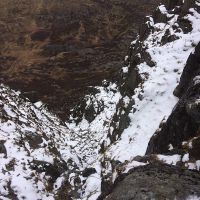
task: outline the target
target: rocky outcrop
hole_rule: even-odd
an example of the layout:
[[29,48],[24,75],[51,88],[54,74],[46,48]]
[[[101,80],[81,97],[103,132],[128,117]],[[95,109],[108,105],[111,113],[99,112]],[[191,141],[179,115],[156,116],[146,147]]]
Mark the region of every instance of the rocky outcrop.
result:
[[200,88],[199,76],[200,70],[200,42],[196,48],[195,47],[195,52],[190,55],[188,59],[187,63],[185,67],[179,84],[175,90],[174,94],[181,98],[179,101],[166,122],[166,123],[162,124],[160,128],[151,139],[148,146],[147,150],[147,154],[158,153],[170,153],[169,147],[170,143],[176,150],[183,149],[182,144],[185,141],[187,141],[195,137],[199,136],[200,116],[199,110]]
[[[154,39],[152,43],[155,45],[164,45],[180,38],[174,33],[178,32],[183,31],[184,33],[192,31],[192,25],[190,21],[185,18],[186,15],[190,8],[195,7],[194,1],[185,1],[183,4],[182,1],[167,1],[165,3],[169,13],[173,13],[171,15],[167,14],[167,9],[159,7],[154,11],[152,16],[146,17],[144,22],[140,26],[138,38],[133,42],[131,44],[128,51],[128,54],[124,62],[124,65],[126,69],[125,73],[122,69],[121,75],[117,79],[119,87],[120,92],[124,98],[126,96],[130,97],[135,94],[135,89],[145,81],[145,78],[140,76],[142,75],[139,72],[138,65],[142,63],[146,63],[149,67],[154,67],[156,64],[152,58],[148,51],[148,45],[145,44],[146,39],[152,34],[159,30],[159,28],[155,28],[153,25],[157,23],[161,23],[168,24],[175,14],[178,15],[177,21],[176,25],[173,26],[166,30],[161,39]],[[116,139],[114,138],[119,138],[124,130],[124,129],[128,127],[129,121],[128,113],[132,112],[132,108],[135,103],[133,99],[130,101],[128,106],[124,110],[123,102],[123,98],[118,102],[118,103],[115,115],[114,115],[112,123],[111,123],[114,130],[109,136],[113,143]],[[137,98],[142,99],[142,95],[140,93]],[[195,63],[195,57],[193,61]],[[193,57],[190,59],[193,60]]]
[[[200,195],[198,191],[199,185],[195,180],[192,184],[185,176],[178,184],[182,187],[176,187],[177,181],[176,174],[185,173],[191,173],[198,176],[197,171],[181,170],[184,168],[199,169],[199,141],[199,83],[199,51],[200,45],[197,40],[190,43],[191,47],[196,47],[195,51],[189,57],[179,85],[174,93],[181,98],[166,123],[162,123],[157,131],[151,139],[148,146],[146,156],[142,157],[135,157],[136,161],[152,164],[137,168],[136,171],[141,169],[141,174],[137,176],[134,170],[124,179],[124,176],[118,173],[119,177],[115,182],[114,186],[112,185],[113,177],[104,174],[102,178],[102,196],[98,199],[186,199],[191,195]],[[154,12],[153,16],[148,17],[146,23],[142,24],[138,38],[131,44],[128,55],[125,61],[125,66],[122,70],[122,76],[120,84],[120,91],[122,95],[122,100],[126,96],[131,97],[126,112],[119,112],[124,111],[122,101],[119,101],[113,120],[112,127],[112,133],[108,135],[112,142],[114,151],[126,144],[131,148],[134,146],[134,141],[139,133],[140,129],[133,125],[134,129],[128,129],[124,131],[129,125],[130,120],[129,116],[132,116],[132,123],[138,123],[137,118],[133,113],[137,112],[134,100],[138,101],[143,99],[143,87],[141,93],[137,93],[135,89],[140,87],[148,76],[148,73],[141,76],[138,66],[142,63],[146,63],[142,67],[156,68],[160,65],[153,60],[158,48],[160,50],[158,54],[164,54],[161,47],[169,43],[173,44],[180,39],[181,34],[188,34],[193,31],[194,26],[186,15],[194,10],[198,12],[198,7],[195,1],[169,1],[165,6],[161,6]],[[179,166],[177,167],[161,165],[159,155],[153,154],[164,154],[166,160],[169,159],[167,163]],[[112,173],[116,173],[116,165],[124,165],[117,160],[110,160]],[[123,160],[124,158],[120,151],[118,154],[113,152],[113,158],[119,157]],[[187,185],[193,185],[198,184],[190,189],[185,187]],[[123,148],[125,155],[131,149]],[[170,170],[170,175],[162,177],[163,173],[168,173]],[[169,68],[166,64],[164,71],[168,72]],[[139,120],[149,120],[145,112],[144,119]],[[170,26],[162,31],[161,26]],[[169,156],[177,156],[175,161]],[[160,31],[162,32],[161,37],[156,35]],[[179,70],[174,69],[174,72],[180,74]],[[141,147],[136,147],[142,149],[142,137],[141,140]],[[152,46],[153,52],[149,53]],[[147,128],[144,134],[148,134]],[[186,57],[187,58],[191,51],[190,50]],[[161,83],[162,81],[158,84],[169,84],[167,83]],[[129,144],[125,141],[129,139]],[[164,172],[160,172],[162,167]],[[124,181],[119,181],[121,177]],[[107,196],[111,189],[111,194]],[[143,104],[144,108],[148,105]],[[161,92],[164,94],[166,90]],[[111,144],[108,148],[112,148]],[[138,151],[134,147],[133,150]],[[154,102],[154,99],[149,100]],[[170,183],[168,186],[166,182]],[[161,24],[160,26],[155,23]]]
[[199,43],[195,49],[195,52],[191,54],[189,58],[188,59],[187,63],[182,74],[179,85],[176,88],[174,92],[174,95],[180,98],[184,95],[190,86],[191,86],[193,78],[199,74],[200,72],[200,45]]
[[186,170],[171,166],[159,164],[155,165],[150,164],[142,167],[136,168],[132,170],[127,174],[125,174],[117,179],[115,183],[115,186],[112,192],[104,199],[109,200],[127,200],[132,199],[136,200],[155,199],[168,199],[172,200],[174,199],[181,200],[185,200],[189,198],[189,197],[200,196],[199,186],[200,184],[200,175],[194,171]]
[[[144,156],[149,139],[158,127],[164,116],[169,114],[176,101],[172,94],[185,62],[199,38],[197,27],[200,17],[196,9],[187,9],[193,5],[191,1],[185,1],[169,1],[167,6],[161,5],[152,16],[147,17],[140,30],[140,34],[130,47],[119,76],[115,77],[113,72],[114,81],[103,81],[103,86],[87,88],[88,93],[78,106],[73,109],[69,122],[63,123],[45,109],[45,105],[40,102],[33,104],[26,99],[20,94],[2,85],[0,87],[0,149],[2,168],[0,168],[0,185],[3,191],[3,198],[20,199],[28,199],[25,185],[29,185],[30,196],[36,199],[95,199],[99,198],[116,199],[185,199],[191,195],[199,196],[199,174],[195,171],[190,171],[184,168],[190,168],[200,170],[199,155],[200,138],[198,132],[200,119],[199,108],[199,77],[196,62],[199,62],[199,45],[185,68],[185,73],[176,92],[181,98],[169,119],[160,128],[149,144],[148,155]],[[30,87],[30,82],[34,71],[34,88],[26,92],[36,101],[39,97],[34,93],[41,89],[46,98],[53,97],[52,101],[61,109],[59,103],[63,103],[63,107],[67,105],[60,99],[65,91],[75,99],[86,93],[82,88],[88,85],[91,79],[96,83],[101,82],[91,74],[97,65],[100,70],[104,63],[104,57],[109,60],[108,64],[112,69],[114,57],[108,51],[124,35],[118,34],[113,37],[112,28],[116,26],[115,16],[108,14],[111,8],[112,14],[125,7],[126,11],[133,11],[131,7],[136,1],[73,1],[68,8],[65,1],[36,0],[34,5],[39,15],[35,16],[35,10],[30,14],[36,21],[32,22],[34,29],[25,31],[26,38],[20,37],[17,44],[23,45],[25,53],[31,47],[30,55],[26,56],[21,60],[15,55],[0,57],[3,67],[8,65],[7,61],[17,64],[7,74],[12,79],[6,79],[10,84],[15,86],[15,79],[12,83],[14,75],[22,74],[28,81],[25,86],[21,83],[15,87]],[[21,15],[20,1],[17,8],[8,13],[12,16],[13,12]],[[23,2],[23,15],[26,16],[27,2],[34,3],[30,1]],[[27,59],[18,73],[18,64],[25,58]],[[163,162],[180,166],[178,167],[163,165]],[[191,75],[190,70],[194,71],[194,76],[187,76],[187,70]],[[120,17],[120,23],[130,19]],[[82,75],[82,67],[87,69]],[[71,91],[71,83],[76,89]],[[24,181],[24,185],[20,184],[19,179]],[[50,4],[44,9],[45,2]],[[103,21],[104,17],[108,17],[107,22]],[[153,155],[160,153],[168,155]],[[187,87],[187,82],[192,82]]]

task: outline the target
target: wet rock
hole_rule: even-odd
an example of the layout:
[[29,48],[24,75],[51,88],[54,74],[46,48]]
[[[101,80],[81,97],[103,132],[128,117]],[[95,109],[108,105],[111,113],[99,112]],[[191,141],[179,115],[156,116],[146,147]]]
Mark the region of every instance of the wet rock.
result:
[[[152,164],[140,167],[130,170],[129,173],[118,178],[115,182],[112,192],[106,197],[104,199],[109,200],[122,200],[120,199],[127,200],[132,199],[136,200],[157,199],[173,199],[182,200],[187,199],[187,197],[191,195],[195,195],[200,196],[200,190],[199,192],[200,182],[200,176],[198,172],[188,170],[184,170],[177,167],[159,164]],[[100,198],[98,199],[102,199],[104,198]]]

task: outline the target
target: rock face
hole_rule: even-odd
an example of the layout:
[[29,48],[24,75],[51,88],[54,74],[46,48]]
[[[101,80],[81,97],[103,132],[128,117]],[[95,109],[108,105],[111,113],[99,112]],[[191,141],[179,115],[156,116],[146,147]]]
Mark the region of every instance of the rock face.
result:
[[[114,186],[112,185],[113,177],[109,179],[109,175],[102,177],[102,196],[98,199],[182,199],[186,199],[191,195],[197,195],[199,198],[199,181],[188,182],[191,173],[198,177],[200,172],[182,170],[186,168],[199,170],[200,141],[199,134],[199,85],[200,49],[199,38],[191,43],[192,50],[196,46],[195,51],[188,53],[183,63],[181,70],[174,68],[172,71],[180,75],[185,65],[179,86],[178,86],[174,93],[181,98],[170,116],[173,107],[165,115],[169,116],[166,123],[160,125],[161,119],[149,138],[150,138],[158,127],[158,130],[151,139],[147,149],[146,156],[133,158],[135,151],[141,153],[145,145],[145,140],[150,131],[150,123],[157,116],[144,114],[138,121],[137,114],[141,117],[141,113],[147,106],[149,102],[145,102],[137,111],[137,106],[143,98],[147,98],[155,104],[161,103],[155,99],[158,97],[149,98],[150,94],[145,94],[143,86],[138,96],[137,91],[140,85],[148,79],[148,73],[145,74],[145,69],[140,69],[143,67],[156,69],[160,65],[165,65],[164,72],[166,72],[166,77],[169,76],[171,61],[175,67],[179,61],[173,62],[173,58],[166,63],[163,57],[157,54],[164,54],[163,49],[171,44],[174,44],[185,35],[195,32],[194,26],[186,15],[194,10],[199,12],[199,2],[187,0],[189,1],[170,1],[164,6],[156,10],[153,15],[147,18],[147,22],[140,27],[140,34],[137,40],[132,43],[125,64],[128,68],[123,69],[123,75],[120,81],[120,91],[122,95],[122,99],[118,103],[113,119],[112,124],[113,129],[110,135],[112,145],[108,146],[108,157],[111,151],[113,160],[110,161],[112,170],[119,174],[119,179],[116,180]],[[122,162],[130,150],[133,150],[130,158],[136,161],[152,164],[132,170],[128,176],[121,175],[116,166],[123,166]],[[126,111],[123,107],[122,100],[127,94],[130,100]],[[144,130],[138,123],[140,120],[149,122],[145,124],[149,129]],[[164,100],[159,112],[167,107],[167,102],[171,97]],[[167,166],[155,163],[162,161],[166,163],[179,166],[180,167]],[[138,135],[144,133],[143,138],[141,136],[139,145],[135,142]],[[159,95],[161,96],[170,90],[169,88],[162,89]],[[164,25],[170,27],[162,30],[162,34],[158,36],[157,31],[161,30]],[[171,85],[165,81],[160,81],[158,85]],[[180,77],[179,75],[171,91],[171,95]],[[187,45],[180,49],[187,52]],[[119,152],[120,147],[124,149],[123,153]],[[176,174],[181,177],[179,183]],[[112,193],[107,196],[110,188]],[[180,52],[178,48],[174,53]],[[158,57],[164,61],[159,62]],[[154,93],[153,88],[149,93]],[[184,35],[179,35],[180,31]],[[168,51],[173,52],[173,48]],[[153,106],[148,111],[150,113]],[[140,125],[144,127],[144,122]],[[186,187],[191,184],[191,188]],[[155,90],[159,91],[158,86]],[[185,64],[188,57],[187,65]],[[195,14],[191,16],[195,18]],[[182,39],[181,43],[185,42]],[[134,127],[131,130],[130,126]],[[126,144],[126,147],[121,147]],[[176,184],[182,187],[175,186]],[[152,47],[153,53],[151,51]]]
[[200,183],[200,175],[197,173],[192,171],[180,169],[181,168],[165,165],[147,165],[147,166],[136,168],[120,179],[116,180],[115,188],[109,196],[104,199],[109,200],[127,200],[132,199],[136,200],[155,199],[167,199],[171,200],[175,199],[180,200],[185,200],[189,197],[196,196],[200,195],[199,187]]
[[[200,83],[199,79],[200,71],[200,42],[195,49],[195,52],[190,55],[184,70],[179,84],[175,90],[174,94],[178,96],[180,99],[169,118],[168,118],[167,122],[161,125],[161,130],[158,130],[155,134],[151,139],[148,146],[147,150],[147,154],[158,153],[170,153],[169,147],[170,143],[176,150],[183,150],[182,142],[188,141],[195,137],[199,137],[200,115],[199,110],[200,88]],[[198,148],[200,153],[198,142],[196,140],[196,151]]]
[[50,109],[63,118],[65,118],[70,108],[74,107],[80,99],[89,93],[87,86],[99,85],[103,79],[114,79],[121,65],[122,58],[126,53],[128,44],[137,33],[138,27],[143,20],[143,17],[151,12],[160,2],[160,0],[153,0],[149,1],[143,0],[127,0],[123,1],[119,0],[98,1],[94,0],[67,0],[61,1],[53,0],[29,0],[27,1],[21,0],[0,1],[0,29],[1,33],[0,40],[0,81],[7,84],[13,88],[23,91],[23,94],[34,102],[41,100],[48,105]]
[[195,76],[199,75],[200,71],[200,44],[198,44],[196,48],[194,53],[192,53],[188,59],[188,60],[182,75],[180,81],[179,85],[177,87],[174,92],[175,96],[179,97],[180,98],[185,94],[188,89],[192,84],[192,80],[193,80]]

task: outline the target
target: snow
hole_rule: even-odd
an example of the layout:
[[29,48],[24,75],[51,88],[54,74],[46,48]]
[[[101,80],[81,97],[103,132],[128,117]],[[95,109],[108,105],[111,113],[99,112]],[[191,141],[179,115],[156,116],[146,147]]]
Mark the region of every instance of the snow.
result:
[[[106,90],[105,88],[97,88],[101,91],[93,99],[93,103],[96,99],[97,102],[102,101],[105,105],[105,109],[89,124],[86,119],[83,119],[79,125],[73,124],[67,124],[68,127],[76,132],[77,136],[71,140],[77,140],[76,151],[81,153],[82,158],[86,158],[86,163],[90,166],[98,166],[95,164],[104,159],[109,160],[115,160],[123,163],[132,160],[138,155],[142,156],[145,155],[149,140],[159,127],[160,123],[168,117],[172,111],[178,100],[173,94],[173,92],[178,83],[188,57],[194,50],[194,46],[197,45],[200,40],[200,14],[192,8],[190,11],[191,13],[186,16],[187,19],[192,22],[193,29],[189,34],[185,34],[182,32],[174,32],[173,25],[178,26],[177,22],[178,16],[169,14],[164,6],[160,6],[159,8],[162,13],[170,17],[170,19],[167,24],[161,23],[154,24],[153,19],[150,18],[151,25],[156,30],[145,40],[144,45],[156,66],[152,67],[145,62],[138,65],[137,67],[141,76],[145,81],[135,89],[135,93],[131,98],[127,97],[122,97],[118,91],[117,87],[113,86],[115,92],[113,93],[110,87]],[[117,142],[111,143],[107,136],[109,132],[112,133],[113,129],[111,125],[112,118],[116,110],[116,106],[120,99],[127,105],[134,99],[133,112],[129,113],[130,123],[128,128],[124,130],[120,138],[117,138]],[[175,165],[179,161],[181,160],[181,155],[176,155],[170,156],[158,155],[158,158],[166,163]],[[161,46],[161,40],[167,30],[172,34],[177,36],[176,40]],[[99,154],[99,145],[104,142],[106,149],[105,153],[103,155]],[[78,141],[80,136],[82,139],[88,133],[91,135],[86,137],[87,143],[86,141],[79,145],[84,140]],[[129,66],[121,68],[123,72],[127,74]],[[109,172],[111,169],[109,163],[105,171]],[[93,154],[89,153],[88,148],[91,149],[93,146]],[[130,45],[134,46],[137,41],[133,41]],[[130,167],[134,167],[134,164],[137,165],[135,160]],[[91,192],[90,188],[86,188],[86,192]],[[88,178],[86,185],[90,185]],[[183,160],[187,160],[186,154]],[[97,176],[96,181],[98,182],[99,176]],[[130,169],[128,164],[127,169],[128,171]],[[142,100],[138,97],[142,95]],[[116,179],[117,174],[113,175]],[[170,146],[171,150],[174,147]],[[93,179],[90,181],[93,183]]]
[[[39,173],[31,167],[34,161],[40,161],[50,163],[48,164],[54,163],[54,158],[59,157],[51,151],[51,144],[54,144],[58,151],[62,152],[60,159],[71,159],[75,162],[79,162],[76,155],[68,145],[69,135],[69,131],[66,127],[62,126],[57,118],[44,109],[41,111],[27,100],[21,99],[19,96],[19,92],[16,92],[3,85],[0,85],[0,91],[1,99],[0,99],[1,111],[2,118],[0,120],[0,141],[5,141],[4,146],[7,152],[3,153],[0,153],[0,199],[6,199],[9,192],[8,188],[10,184],[10,190],[13,190],[19,200],[25,199],[32,200],[40,199],[53,200],[54,198],[54,194],[57,190],[47,192],[46,188],[48,184],[49,176],[44,173]],[[41,136],[43,143],[36,145],[34,148],[30,146],[35,136]],[[27,136],[30,136],[32,139],[28,141]],[[62,180],[62,177],[58,178]]]
[[182,162],[186,162],[189,161],[189,154],[188,153],[184,155],[182,159]]
[[[139,155],[144,156],[150,139],[159,127],[160,123],[169,116],[178,99],[173,96],[173,92],[179,80],[187,59],[190,54],[194,51],[194,47],[200,40],[200,14],[192,8],[189,13],[185,18],[192,22],[193,29],[188,35],[181,32],[175,32],[172,27],[177,24],[178,15],[171,15],[164,6],[159,6],[161,13],[171,17],[167,24],[161,23],[154,24],[153,18],[150,17],[150,25],[154,27],[155,31],[150,34],[144,44],[155,65],[152,67],[144,62],[139,64],[137,67],[141,76],[145,80],[136,88],[133,97],[124,96],[120,93],[119,88],[115,83],[110,83],[108,87],[95,87],[100,92],[85,96],[86,104],[86,109],[93,105],[96,113],[95,119],[90,123],[86,120],[86,115],[77,126],[71,117],[72,122],[67,122],[64,127],[59,120],[45,109],[41,101],[32,104],[27,100],[21,99],[18,92],[13,91],[3,85],[0,85],[0,93],[1,97],[0,102],[1,108],[5,112],[6,120],[0,120],[0,141],[5,141],[4,145],[6,149],[6,153],[0,153],[0,199],[7,199],[8,192],[8,184],[16,194],[18,199],[44,199],[52,200],[67,177],[72,187],[75,187],[74,178],[79,177],[84,183],[79,191],[81,200],[96,200],[101,192],[101,178],[102,174],[111,174],[113,182],[118,176],[117,169],[111,167],[111,160],[116,161],[122,165],[123,169],[123,173],[127,173],[130,169],[147,164],[135,161],[134,158]],[[45,172],[39,173],[31,168],[31,164],[35,161],[46,161],[49,165],[54,163],[55,157],[66,162],[70,160],[72,164],[68,166],[70,173],[66,172],[60,175],[55,182],[52,191],[47,191],[49,177]],[[111,142],[108,135],[113,133],[114,129],[112,125],[115,114],[119,112],[117,107],[119,102],[123,102],[125,108],[133,101],[135,102],[129,115],[130,123],[128,127],[115,142]],[[174,165],[181,160],[181,155],[157,155],[158,159],[166,163]],[[184,154],[182,160],[189,169],[195,169],[200,170],[200,161],[190,162],[188,154]],[[172,34],[177,36],[176,40],[161,46],[161,40],[167,29]],[[80,172],[89,167],[96,168],[96,173],[86,178],[82,177]],[[37,144],[31,144],[36,136],[41,137],[43,142]],[[122,68],[122,73],[128,73],[130,66],[126,66]],[[100,154],[101,144],[104,144],[104,152]],[[99,106],[103,106],[103,110],[98,114]],[[135,45],[137,41],[133,41],[130,45]],[[170,145],[168,149],[172,150],[174,146]],[[55,153],[52,148],[56,149],[59,153]],[[199,81],[198,76],[194,81]],[[197,198],[192,196],[187,199]],[[106,163],[103,168],[102,162]],[[29,137],[33,138],[30,140],[26,139]],[[116,126],[119,122],[115,122]],[[31,145],[35,146],[33,149]]]
[[144,163],[136,161],[133,160],[133,161],[127,164],[126,167],[125,171],[122,173],[127,173],[129,170],[134,168],[137,167],[146,165],[146,163]]
[[40,101],[37,102],[33,104],[38,108],[39,108],[44,104]]
[[[161,38],[166,29],[172,26],[176,22],[177,16],[170,20],[170,25],[159,24],[155,25],[161,30],[152,34],[144,43],[149,47],[148,51],[156,65],[155,67],[150,67],[145,63],[140,64],[138,67],[140,74],[148,74],[148,78],[140,87],[135,90],[136,94],[132,97],[135,101],[134,107],[137,111],[130,114],[131,124],[123,133],[119,141],[110,147],[107,153],[112,159],[120,160],[122,162],[129,160],[138,155],[144,155],[146,151],[149,140],[155,132],[163,118],[166,118],[171,112],[178,100],[177,98],[173,96],[173,92],[180,78],[181,73],[188,57],[194,48],[192,45],[194,41],[200,41],[200,23],[199,25],[200,15],[195,10],[191,10],[194,16],[188,15],[187,18],[193,22],[193,31],[189,34],[177,33],[178,39],[163,46],[155,45],[153,41],[154,37]],[[139,100],[138,95],[142,94],[144,100]]]
[[200,200],[200,197],[193,195],[192,195],[186,198],[188,199],[185,200]]
[[173,145],[171,144],[169,144],[169,149],[170,151],[173,150]]
[[122,70],[124,74],[127,73],[128,73],[128,67],[123,67]]
[[159,6],[158,9],[162,12],[160,13],[167,14],[168,13],[164,5]]
[[[98,157],[100,147],[99,146],[104,140],[108,140],[107,135],[108,131],[110,127],[111,120],[116,110],[116,108],[117,104],[121,97],[121,94],[117,91],[117,87],[116,84],[111,84],[108,88],[98,87],[97,88],[100,92],[95,95],[93,98],[93,96],[85,97],[89,99],[86,104],[89,105],[89,101],[94,98],[97,102],[104,102],[104,111],[97,115],[95,119],[90,124],[84,117],[83,120],[78,124],[80,125],[76,126],[76,123],[66,123],[66,124],[69,128],[69,129],[73,131],[73,134],[71,134],[71,141],[73,141],[76,145],[75,149],[76,151],[87,164],[88,165],[92,165],[92,163],[96,161],[97,155]],[[95,106],[97,106],[96,103]]]
[[181,160],[181,156],[179,155],[165,156],[167,155],[157,155],[157,158],[167,164],[174,165],[176,165],[177,162]]

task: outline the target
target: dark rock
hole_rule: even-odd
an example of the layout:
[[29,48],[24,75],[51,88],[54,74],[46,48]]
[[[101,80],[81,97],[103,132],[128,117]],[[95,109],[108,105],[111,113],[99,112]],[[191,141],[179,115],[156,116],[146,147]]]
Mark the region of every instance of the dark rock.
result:
[[138,162],[142,162],[143,158],[142,156],[137,156],[133,158],[133,160]]
[[168,19],[165,13],[164,15],[159,8],[157,8],[154,13],[153,16],[154,22],[157,23],[167,23]]
[[133,67],[130,67],[129,70],[129,75],[128,75],[126,83],[127,83],[127,86],[130,92],[133,93],[134,90],[138,85],[140,81],[140,77],[139,77],[137,68]]
[[183,18],[184,17],[179,16],[177,21],[179,25],[179,26],[182,30],[184,33],[185,34],[186,34],[192,31],[192,26],[191,22],[187,19]]
[[[200,197],[200,175],[197,171],[184,170],[177,167],[159,164],[152,164],[133,169],[127,174],[120,177],[116,180],[111,193],[103,199],[110,200],[128,200],[132,199],[136,200],[157,199],[170,199],[185,200],[188,196],[192,195],[196,195]],[[100,197],[99,200],[104,198]]]
[[186,110],[187,114],[191,116],[194,120],[195,122],[199,124],[200,122],[200,104],[196,98],[194,98],[190,100],[186,103]]
[[99,101],[98,100],[97,105],[93,105],[95,104],[92,102],[91,103],[88,107],[85,108],[85,119],[90,123],[94,120],[97,115],[104,110],[104,105],[103,101]]
[[71,194],[72,192],[70,188],[71,188],[70,182],[69,184],[68,181],[64,181],[64,183],[62,185],[58,190],[55,196],[55,200],[64,200],[62,199],[67,200],[73,200],[74,197],[78,198],[79,197],[77,193],[74,191],[73,194]]
[[176,88],[174,92],[174,94],[175,96],[180,97],[186,92],[193,78],[200,73],[200,43],[196,46],[195,51],[195,52],[191,54],[190,55],[188,59],[185,67],[181,76],[179,85]]
[[34,171],[35,170],[39,173],[45,172],[45,173],[51,177],[52,181],[53,182],[57,181],[56,180],[60,175],[68,170],[68,168],[66,164],[66,163],[59,162],[58,160],[55,160],[53,164],[43,161],[35,160],[31,163],[31,167]]
[[178,39],[179,39],[176,35],[172,35],[171,36],[170,31],[171,30],[167,29],[164,35],[161,40],[161,43],[164,45],[170,42],[172,42]]
[[189,148],[189,153],[190,159],[200,160],[200,137],[195,138],[192,142],[192,147]]
[[140,41],[144,41],[148,36],[151,32],[152,29],[149,17],[146,17],[144,21],[141,25],[139,31],[139,37]]
[[8,191],[8,195],[6,197],[11,199],[14,200],[19,200],[18,196],[11,186],[11,182],[10,180],[7,184]]
[[174,6],[179,6],[183,4],[182,0],[167,0],[167,7],[168,9],[172,9],[176,7]]
[[182,148],[182,142],[188,140],[192,138],[198,134],[199,123],[193,119],[197,116],[196,112],[194,116],[191,111],[188,115],[187,107],[188,107],[186,102],[189,101],[186,99],[190,97],[188,93],[185,98],[181,99],[175,108],[165,124],[162,125],[161,131],[157,131],[153,136],[150,141],[147,150],[147,154],[156,153],[167,153],[169,148],[170,143],[175,148]]
[[89,105],[85,111],[85,118],[90,124],[95,118],[96,114],[94,106],[92,105],[93,104]]
[[192,8],[193,8],[195,4],[195,0],[184,0],[184,3],[182,7],[182,11],[183,13],[187,13],[191,7]]
[[121,137],[121,135],[125,129],[129,126],[130,122],[129,114],[131,110],[133,105],[134,105],[134,101],[132,99],[129,103],[127,107],[125,107],[123,100],[122,98],[118,103],[117,106],[116,111],[113,117],[113,119],[111,123],[111,127],[113,127],[113,131],[108,133],[108,136],[112,144],[113,143],[117,140],[117,139]]
[[39,146],[43,141],[42,136],[41,136],[37,134],[29,133],[31,134],[26,134],[25,139],[27,139],[31,148],[34,149],[39,148]]
[[31,37],[31,40],[36,41],[43,41],[49,37],[50,36],[50,32],[46,30],[38,30],[34,32],[33,32],[30,37]]
[[0,154],[4,154],[5,156],[6,158],[7,156],[7,151],[5,145],[4,147],[4,143],[7,141],[0,140]]
[[62,52],[65,52],[67,49],[66,45],[60,44],[49,44],[43,47],[43,54],[45,55],[49,55],[51,56],[56,55]]
[[95,168],[88,168],[84,169],[84,171],[82,172],[82,176],[85,177],[89,177],[91,175],[96,173],[97,172]]
[[[86,120],[90,123],[94,120],[97,115],[104,110],[104,102],[100,100],[101,101],[97,101],[95,95],[100,92],[98,89],[94,88],[90,88],[90,95],[87,96],[79,102],[79,103],[73,110],[72,115],[75,120],[75,121],[77,124],[83,119],[83,115],[84,116]],[[90,103],[87,105],[88,100]]]
[[150,55],[147,51],[143,50],[141,52],[141,57],[142,57],[141,61],[144,62],[146,62],[150,67],[154,67],[156,64],[152,59]]

